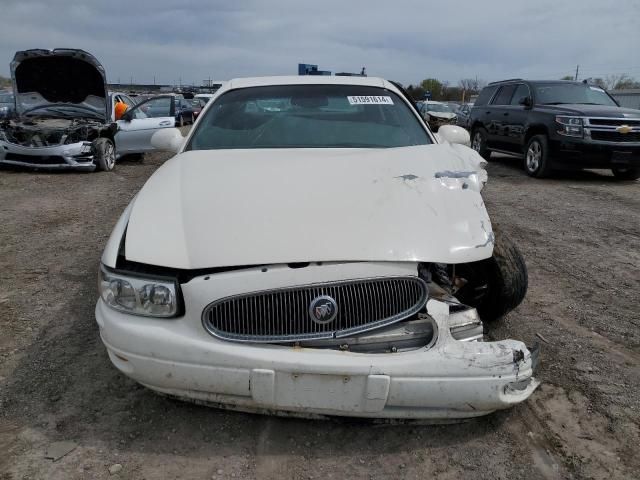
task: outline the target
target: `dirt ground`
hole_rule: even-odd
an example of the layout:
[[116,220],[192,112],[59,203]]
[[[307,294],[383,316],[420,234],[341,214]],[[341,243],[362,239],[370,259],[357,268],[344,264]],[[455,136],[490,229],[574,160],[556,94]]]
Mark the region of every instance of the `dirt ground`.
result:
[[[449,425],[376,425],[365,422],[284,419],[217,410],[162,398],[135,384],[112,367],[100,340],[94,318],[97,267],[106,239],[123,208],[167,155],[153,154],[141,162],[121,162],[113,173],[70,174],[0,171],[0,480],[33,479],[98,479],[337,478],[440,478],[445,479],[638,478],[640,433],[640,182],[616,183],[608,172],[573,174],[542,181],[526,177],[513,158],[491,161],[485,198],[495,224],[517,242],[528,263],[530,287],[524,303],[489,332],[490,338],[515,338],[543,346],[538,376],[544,383],[531,399],[515,408],[465,423]],[[44,454],[62,441],[73,442],[71,452],[54,462]]]

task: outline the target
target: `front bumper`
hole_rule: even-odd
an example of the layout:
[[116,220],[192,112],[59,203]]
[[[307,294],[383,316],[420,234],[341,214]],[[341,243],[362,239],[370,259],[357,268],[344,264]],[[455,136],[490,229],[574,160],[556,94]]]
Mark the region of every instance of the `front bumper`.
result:
[[[228,408],[269,413],[415,419],[458,419],[478,416],[509,407],[527,399],[540,383],[533,377],[536,354],[514,339],[495,342],[466,342],[455,340],[449,331],[449,304],[429,299],[428,310],[436,325],[436,339],[428,346],[396,353],[358,353],[329,349],[263,344],[241,344],[217,339],[208,334],[200,322],[200,311],[211,298],[204,293],[221,290],[237,283],[228,280],[242,273],[226,273],[192,280],[182,286],[187,312],[184,317],[173,319],[157,319],[132,316],[114,311],[99,300],[96,309],[96,318],[111,361],[122,372],[149,388],[167,394]],[[235,288],[252,289],[245,281]]]
[[634,142],[611,142],[594,140],[587,136],[580,138],[565,137],[556,134],[550,140],[550,153],[553,160],[554,166],[574,168],[611,168],[615,166],[626,167],[640,167],[640,143]]
[[93,151],[91,142],[79,142],[71,144],[51,146],[47,147],[27,147],[11,143],[4,141],[0,141],[0,165],[8,165],[32,168],[52,170],[74,170],[91,171],[95,170]]

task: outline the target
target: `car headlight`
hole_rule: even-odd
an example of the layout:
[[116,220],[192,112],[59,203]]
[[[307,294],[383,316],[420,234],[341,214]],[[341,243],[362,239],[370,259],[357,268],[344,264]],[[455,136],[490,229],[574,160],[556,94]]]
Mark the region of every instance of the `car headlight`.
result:
[[135,315],[167,318],[175,316],[178,312],[178,288],[176,282],[168,279],[161,279],[138,277],[130,274],[111,272],[101,265],[99,277],[99,289],[102,300],[110,307],[119,311]]
[[558,134],[568,136],[583,137],[583,122],[581,117],[556,116],[555,120],[559,125]]

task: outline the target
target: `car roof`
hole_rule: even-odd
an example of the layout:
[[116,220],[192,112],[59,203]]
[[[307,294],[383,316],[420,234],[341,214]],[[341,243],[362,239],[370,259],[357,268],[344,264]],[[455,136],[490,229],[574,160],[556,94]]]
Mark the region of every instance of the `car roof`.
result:
[[511,79],[498,81],[489,83],[488,86],[493,86],[511,83],[519,83],[524,82],[532,84],[570,84],[583,85],[583,82],[576,81],[570,80],[530,80],[515,78],[517,79]]
[[275,85],[311,85],[315,84],[328,85],[353,85],[383,87],[395,90],[397,89],[389,82],[381,78],[373,77],[328,76],[320,75],[301,75],[299,76],[280,76],[260,77],[238,78],[230,80],[226,86],[225,90],[240,88]]

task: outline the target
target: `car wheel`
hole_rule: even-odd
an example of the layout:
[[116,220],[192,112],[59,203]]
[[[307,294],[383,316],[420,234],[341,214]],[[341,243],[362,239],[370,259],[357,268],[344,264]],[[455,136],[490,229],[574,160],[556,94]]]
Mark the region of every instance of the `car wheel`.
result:
[[98,169],[102,171],[110,171],[114,169],[116,160],[115,147],[113,143],[110,139],[103,137],[99,137],[94,143],[95,156],[94,161]]
[[534,135],[527,144],[524,157],[524,166],[526,173],[530,176],[538,178],[543,178],[549,175],[551,170],[551,163],[549,159],[548,149],[548,141],[546,135]]
[[190,120],[190,124],[192,124],[193,125],[195,121],[195,117],[194,114],[191,114]]
[[182,127],[185,125],[184,118],[181,114],[179,117],[179,126]]
[[487,147],[487,133],[485,129],[480,127],[473,130],[471,148],[480,154],[484,159],[489,160],[491,155],[491,151]]
[[461,282],[454,279],[454,283],[461,283],[464,285],[454,294],[462,303],[475,307],[483,321],[492,322],[497,320],[519,305],[525,297],[528,286],[528,273],[524,259],[514,243],[508,237],[497,230],[494,225],[494,247],[492,257],[481,261],[456,266],[455,273],[456,279],[465,279]]
[[612,172],[616,179],[621,180],[630,181],[637,180],[640,176],[640,168],[628,167],[623,167],[617,166],[612,168]]

